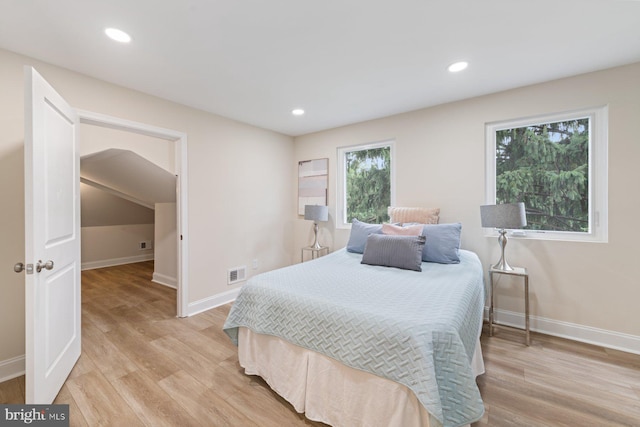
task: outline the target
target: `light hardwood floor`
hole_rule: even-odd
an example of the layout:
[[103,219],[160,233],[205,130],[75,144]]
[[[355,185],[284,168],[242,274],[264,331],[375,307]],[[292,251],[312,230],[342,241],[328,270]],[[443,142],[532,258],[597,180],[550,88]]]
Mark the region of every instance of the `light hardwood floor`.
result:
[[[175,318],[176,292],[151,282],[152,262],[82,272],[83,322],[82,355],[54,403],[69,403],[72,426],[301,426],[325,426],[306,419],[275,393],[259,378],[244,375],[237,361],[236,349],[221,329],[229,309],[228,305],[185,319]],[[472,426],[640,426],[640,356],[628,354],[533,333],[531,347],[524,346],[522,333],[501,328],[492,339],[483,334],[482,343],[487,372],[478,379],[486,410],[483,418]],[[24,376],[0,384],[0,403],[24,403]]]

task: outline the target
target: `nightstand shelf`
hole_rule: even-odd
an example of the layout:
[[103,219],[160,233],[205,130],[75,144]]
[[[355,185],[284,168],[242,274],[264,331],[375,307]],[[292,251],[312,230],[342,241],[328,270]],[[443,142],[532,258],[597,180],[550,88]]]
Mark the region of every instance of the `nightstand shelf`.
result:
[[301,262],[304,262],[304,257],[305,251],[307,251],[311,252],[311,258],[312,260],[320,257],[329,253],[329,247],[327,246],[322,246],[319,248],[315,248],[310,246],[308,247],[303,247],[301,250]]
[[[493,336],[493,332],[495,324],[494,307],[495,309],[495,291],[494,274],[500,274],[520,277],[524,277],[524,288],[525,310],[525,337],[526,345],[530,346],[530,332],[529,309],[529,276],[526,268],[518,267],[514,267],[513,270],[503,270],[492,268],[489,269],[491,292],[491,300],[489,312],[489,336]],[[507,326],[505,325],[497,325],[500,326]]]

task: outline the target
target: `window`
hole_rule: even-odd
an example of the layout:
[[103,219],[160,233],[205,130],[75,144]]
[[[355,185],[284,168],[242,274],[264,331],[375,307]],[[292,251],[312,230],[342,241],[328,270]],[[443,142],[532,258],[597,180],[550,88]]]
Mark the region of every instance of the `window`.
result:
[[487,182],[486,195],[486,204],[525,202],[527,215],[527,227],[514,234],[526,237],[543,239],[591,241],[606,242],[607,235],[607,108],[594,109],[491,124],[486,125],[487,152],[486,157]]
[[357,146],[338,148],[338,157],[337,226],[341,228],[349,228],[353,218],[370,223],[381,223],[388,220],[387,208],[393,204],[394,198],[394,185],[393,162],[394,141],[386,141],[379,143],[375,143]]

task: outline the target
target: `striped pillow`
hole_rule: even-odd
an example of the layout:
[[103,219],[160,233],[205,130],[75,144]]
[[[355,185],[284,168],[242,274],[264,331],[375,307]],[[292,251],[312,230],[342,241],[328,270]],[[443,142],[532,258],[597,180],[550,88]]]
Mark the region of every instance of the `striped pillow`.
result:
[[426,238],[423,236],[405,236],[374,234],[370,234],[367,239],[361,263],[366,264],[383,266],[418,271],[422,271],[422,253]]
[[391,223],[409,223],[432,224],[437,224],[439,221],[440,208],[405,207],[388,207],[388,213]]

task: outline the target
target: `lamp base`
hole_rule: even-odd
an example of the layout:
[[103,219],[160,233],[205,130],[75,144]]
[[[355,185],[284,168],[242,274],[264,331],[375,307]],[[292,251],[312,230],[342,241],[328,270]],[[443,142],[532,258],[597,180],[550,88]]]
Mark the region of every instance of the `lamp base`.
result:
[[494,270],[508,271],[512,271],[515,269],[509,265],[504,259],[500,259],[497,263],[490,267]]
[[318,223],[314,222],[314,242],[310,247],[315,250],[318,250],[322,248],[318,241]]
[[501,248],[501,256],[499,261],[495,264],[490,267],[495,270],[508,271],[512,271],[515,269],[509,265],[506,260],[505,255],[505,248],[508,240],[506,234],[507,232],[504,228],[499,231],[498,241]]

